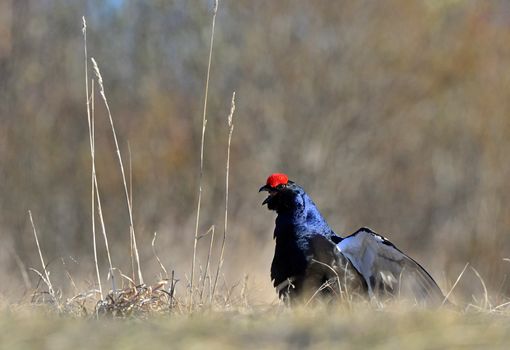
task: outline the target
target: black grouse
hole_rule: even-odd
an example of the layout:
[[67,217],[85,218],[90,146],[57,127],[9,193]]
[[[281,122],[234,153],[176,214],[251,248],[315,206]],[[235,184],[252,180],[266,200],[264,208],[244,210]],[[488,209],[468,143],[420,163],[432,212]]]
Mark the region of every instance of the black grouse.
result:
[[274,234],[275,252],[271,267],[271,277],[280,297],[291,301],[300,300],[308,300],[317,295],[341,295],[345,296],[362,295],[381,301],[397,298],[406,299],[421,305],[438,306],[445,302],[445,297],[434,280],[426,270],[385,238],[367,228],[361,228],[350,236],[342,238],[334,233],[320,213],[313,201],[301,187],[288,179],[286,174],[272,174],[258,191],[266,191],[270,194],[263,202],[269,209],[277,212]]

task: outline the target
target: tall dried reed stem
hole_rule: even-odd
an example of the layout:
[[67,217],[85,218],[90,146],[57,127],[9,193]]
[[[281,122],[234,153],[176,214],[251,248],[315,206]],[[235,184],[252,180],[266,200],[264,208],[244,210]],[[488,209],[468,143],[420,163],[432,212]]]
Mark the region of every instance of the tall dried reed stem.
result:
[[31,211],[29,210],[28,212],[36,243],[41,262],[42,267],[44,272],[44,278],[41,274],[41,276],[48,288],[48,291],[54,302],[57,304],[57,302],[55,292],[52,285],[49,277],[49,273],[44,262],[44,261],[37,234],[37,232],[33,220]]
[[96,199],[98,214],[100,220],[101,230],[102,232],[109,265],[109,271],[108,275],[112,282],[112,290],[115,294],[116,290],[115,279],[113,272],[113,265],[110,252],[104,219],[102,211],[100,192],[97,180],[97,176],[95,166],[95,107],[94,80],[92,79],[91,89],[92,93],[91,98],[91,123],[93,151],[92,153],[93,173],[93,177]]
[[207,114],[207,110],[208,90],[209,84],[212,55],[214,39],[215,23],[219,2],[219,0],[216,0],[214,6],[213,13],[212,24],[208,62],[206,82],[205,87],[204,102],[203,107],[201,144],[200,157],[199,191],[197,205],[196,223],[195,228],[191,273],[190,279],[189,300],[189,309],[192,310],[193,306],[193,292],[195,269],[197,248],[200,213],[202,193],[203,171],[204,149],[204,143],[207,120],[206,116]]
[[224,229],[219,260],[215,277],[212,290],[212,294],[211,298],[213,298],[216,290],[218,278],[224,261],[224,253],[226,241],[228,224],[228,210],[229,188],[229,175],[230,153],[232,135],[234,127],[233,121],[233,117],[235,110],[235,90],[232,95],[231,106],[230,112],[227,119],[227,123],[229,130],[227,148],[226,172],[225,181],[225,201],[224,224]]
[[[130,202],[132,205],[133,201],[133,196],[132,175],[132,156],[130,144],[128,141],[129,166],[129,184]],[[133,238],[134,234],[130,234],[130,254],[132,273],[132,279],[135,280],[135,268],[134,249],[134,243]]]
[[[87,111],[87,116],[89,131],[89,139],[92,162],[91,177],[91,217],[92,225],[93,247],[94,259],[97,281],[101,298],[102,301],[104,298],[101,281],[98,263],[97,246],[96,238],[95,221],[95,161],[94,128],[91,116],[91,107],[90,105],[91,99],[89,95],[88,74],[88,61],[87,44],[86,21],[85,17],[83,15],[82,20],[83,25],[82,30],[84,42],[85,70],[86,105]],[[94,86],[92,83],[92,100],[94,95]]]
[[109,119],[116,150],[117,157],[119,162],[122,178],[128,209],[129,218],[130,222],[130,234],[132,238],[135,255],[136,260],[139,283],[143,285],[143,277],[141,272],[140,261],[139,257],[134,229],[132,210],[132,207],[129,194],[122,158],[120,151],[117,137],[110,108],[106,96],[103,81],[99,68],[95,59],[91,57],[94,67],[95,73],[97,77],[101,95],[106,107]]

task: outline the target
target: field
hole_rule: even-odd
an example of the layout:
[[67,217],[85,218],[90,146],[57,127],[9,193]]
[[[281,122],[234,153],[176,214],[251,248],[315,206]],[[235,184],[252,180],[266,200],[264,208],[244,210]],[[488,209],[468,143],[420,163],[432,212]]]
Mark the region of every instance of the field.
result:
[[119,320],[104,319],[100,320],[61,317],[46,314],[39,310],[14,309],[1,311],[0,322],[3,331],[0,337],[2,348],[9,349],[124,349],[159,348],[188,349],[192,348],[229,349],[245,348],[250,349],[268,348],[297,349],[301,348],[324,349],[338,348],[345,349],[390,349],[401,348],[424,349],[506,349],[510,340],[510,323],[507,314],[476,312],[461,313],[450,311],[401,310],[397,309],[376,310],[361,306],[352,308],[336,307],[303,308],[292,310],[265,307],[258,309],[207,312],[191,315],[162,315],[145,319],[136,318]]
[[[424,348],[507,348],[510,343],[510,129],[510,7],[507,1],[446,0],[332,1],[114,1],[14,0],[0,2],[0,279],[0,345],[1,349],[160,348]],[[260,206],[264,198],[257,191],[272,172],[283,172],[306,189],[337,234],[346,235],[365,225],[382,234],[426,267],[456,308],[427,310],[400,304],[339,303],[286,307],[277,298],[268,274],[274,250],[274,213]]]

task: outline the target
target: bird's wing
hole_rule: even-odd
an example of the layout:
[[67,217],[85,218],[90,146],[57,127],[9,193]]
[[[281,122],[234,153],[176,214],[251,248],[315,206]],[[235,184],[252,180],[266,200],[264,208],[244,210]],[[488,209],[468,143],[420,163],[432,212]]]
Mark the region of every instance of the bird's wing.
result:
[[306,280],[312,281],[319,286],[329,280],[333,280],[341,284],[341,289],[347,291],[352,294],[366,295],[367,288],[363,278],[348,259],[341,254],[337,246],[330,240],[326,237],[320,234],[310,236],[308,243],[307,255],[309,263],[306,273]]
[[415,261],[402,252],[386,239],[367,228],[361,228],[353,234],[341,240],[337,245],[342,254],[347,257],[364,278],[373,295],[409,298],[419,303],[424,303],[428,305],[440,305],[444,299],[442,292],[434,280],[426,270]]

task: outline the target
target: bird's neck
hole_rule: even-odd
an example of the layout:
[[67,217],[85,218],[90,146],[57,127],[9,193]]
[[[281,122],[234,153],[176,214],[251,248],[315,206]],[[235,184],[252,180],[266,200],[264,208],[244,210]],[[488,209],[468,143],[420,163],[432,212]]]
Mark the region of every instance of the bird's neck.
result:
[[313,201],[305,194],[300,194],[300,198],[296,198],[295,205],[291,210],[279,211],[276,220],[275,238],[284,238],[297,239],[301,237],[316,234],[320,234],[328,237],[334,234],[326,221],[320,213]]

